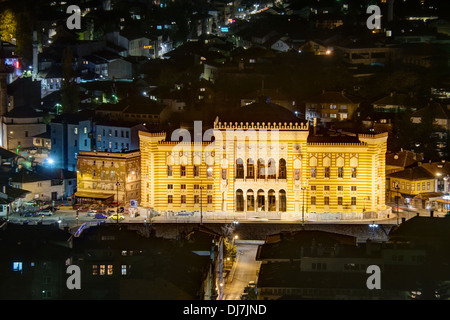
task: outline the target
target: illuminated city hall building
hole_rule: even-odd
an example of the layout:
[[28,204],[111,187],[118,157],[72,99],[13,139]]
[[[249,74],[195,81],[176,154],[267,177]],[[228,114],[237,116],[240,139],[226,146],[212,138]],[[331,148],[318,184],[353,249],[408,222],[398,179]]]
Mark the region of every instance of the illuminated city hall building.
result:
[[203,141],[179,139],[179,134],[174,141],[164,133],[154,133],[140,132],[141,170],[141,206],[174,213],[184,210],[188,212],[211,212],[250,217],[260,216],[278,218],[286,217],[312,219],[367,219],[384,217],[389,213],[385,204],[385,156],[387,144],[387,133],[368,135],[322,136],[314,134],[309,125],[296,122],[283,123],[259,122],[223,122],[218,117],[209,133],[215,137],[211,140],[203,131]]

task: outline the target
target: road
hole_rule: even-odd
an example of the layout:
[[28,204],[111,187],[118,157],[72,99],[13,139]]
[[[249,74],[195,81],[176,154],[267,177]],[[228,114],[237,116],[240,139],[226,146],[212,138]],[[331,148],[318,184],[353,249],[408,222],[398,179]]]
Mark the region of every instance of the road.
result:
[[[164,215],[155,217],[150,219],[145,216],[140,216],[131,218],[128,214],[121,214],[126,218],[119,223],[145,223],[143,221],[155,223],[200,223],[201,220],[204,223],[230,223],[234,222],[243,223],[253,223],[257,222],[264,223],[296,223],[300,224],[303,220],[296,218],[270,219],[259,217],[246,217],[242,215],[226,213],[208,213],[201,217],[199,214],[192,216],[174,216]],[[45,224],[60,222],[61,227],[67,226],[72,228],[85,222],[100,221],[88,216],[86,211],[79,211],[78,221],[76,218],[76,210],[57,210],[52,216],[40,217],[24,217],[20,216],[16,213],[9,215],[8,220],[13,223],[22,223],[27,222],[30,224],[35,224],[38,222]],[[389,219],[367,220],[304,220],[305,224],[371,224],[375,222],[377,224],[397,224],[397,217],[393,213]],[[407,220],[417,215],[417,213],[404,211],[399,213],[398,223],[403,217]],[[116,223],[116,221],[112,221],[108,218],[107,222]]]
[[223,300],[240,300],[240,299],[245,287],[248,285],[249,281],[257,281],[257,273],[260,267],[260,262],[255,260],[258,247],[258,244],[250,244],[246,243],[242,244],[238,243],[237,246],[238,257],[236,267],[234,274],[230,274],[228,281],[224,287],[224,291]]

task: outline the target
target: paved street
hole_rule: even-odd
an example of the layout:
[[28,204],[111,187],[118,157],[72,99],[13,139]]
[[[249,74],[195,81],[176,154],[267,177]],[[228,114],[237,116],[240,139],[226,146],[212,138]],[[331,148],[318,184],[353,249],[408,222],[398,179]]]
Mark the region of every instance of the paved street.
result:
[[252,243],[253,244],[245,243],[238,243],[237,246],[238,257],[236,267],[234,274],[230,274],[228,281],[225,285],[224,289],[224,293],[223,300],[240,300],[245,287],[248,285],[249,281],[257,281],[257,273],[259,270],[260,262],[255,261],[255,259],[258,247],[258,244]]
[[[143,215],[131,218],[128,214],[121,214],[126,218],[120,223],[144,223],[144,221],[155,223],[200,223],[201,220],[204,223],[230,223],[234,222],[243,223],[253,223],[257,222],[264,223],[302,223],[302,219],[297,217],[280,219],[272,218],[246,217],[241,215],[226,213],[208,213],[200,217],[198,214],[193,216],[168,216],[164,215],[151,218]],[[75,210],[58,210],[51,216],[39,217],[24,217],[15,213],[8,216],[9,221],[15,223],[22,223],[28,221],[28,223],[33,224],[40,222],[47,224],[61,221],[61,226],[66,226],[73,227],[81,224],[85,222],[97,221],[101,221],[88,216],[86,211],[80,211],[77,222]],[[377,224],[397,224],[397,217],[393,213],[389,219],[367,220],[305,220],[304,224],[327,224],[331,223],[338,224],[371,224],[374,222]],[[400,212],[398,221],[401,222],[401,218],[409,219],[417,215],[416,212]],[[107,222],[116,222],[108,219]]]

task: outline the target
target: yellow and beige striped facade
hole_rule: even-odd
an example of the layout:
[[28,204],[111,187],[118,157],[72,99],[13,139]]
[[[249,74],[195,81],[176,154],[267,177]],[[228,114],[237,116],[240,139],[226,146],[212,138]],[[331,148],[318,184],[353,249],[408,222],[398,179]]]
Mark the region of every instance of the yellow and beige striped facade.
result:
[[154,133],[140,132],[141,170],[141,206],[160,211],[177,212],[181,210],[224,213],[244,213],[248,216],[289,214],[304,214],[307,218],[358,219],[372,213],[372,217],[385,212],[385,156],[387,144],[387,133],[370,135],[359,135],[354,143],[308,142],[309,124],[287,123],[221,123],[217,118],[213,128],[214,142],[169,142],[165,133]]

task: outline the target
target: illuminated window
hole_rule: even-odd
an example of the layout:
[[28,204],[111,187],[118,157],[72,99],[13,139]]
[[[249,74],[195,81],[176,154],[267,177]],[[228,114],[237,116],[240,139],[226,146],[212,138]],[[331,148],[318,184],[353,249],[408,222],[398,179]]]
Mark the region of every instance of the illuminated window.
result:
[[22,270],[23,265],[22,262],[13,262],[13,271],[16,272],[21,272]]
[[317,172],[317,171],[316,167],[311,167],[311,178],[316,178]]
[[113,273],[113,265],[108,265],[107,272],[108,275],[112,275]]
[[294,180],[299,181],[300,179],[300,171],[301,170],[297,169],[295,170],[294,171]]
[[123,276],[127,274],[127,266],[125,265],[121,265],[121,275],[123,275]]
[[213,168],[212,166],[208,166],[207,171],[207,176],[208,178],[212,178],[213,176]]
[[100,275],[105,275],[106,271],[106,266],[104,265],[100,265]]
[[222,169],[222,179],[225,180],[227,179],[227,169]]
[[92,268],[92,275],[98,275],[98,265],[93,265]]

